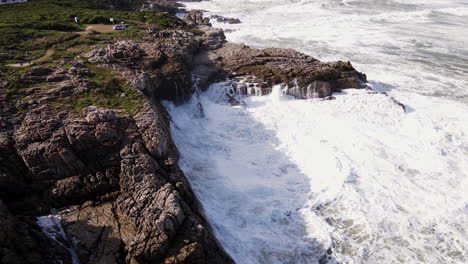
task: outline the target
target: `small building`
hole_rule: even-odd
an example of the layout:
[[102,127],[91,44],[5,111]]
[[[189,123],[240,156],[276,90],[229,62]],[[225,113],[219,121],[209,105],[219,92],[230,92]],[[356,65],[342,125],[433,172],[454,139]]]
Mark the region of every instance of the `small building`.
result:
[[0,5],[5,4],[21,3],[24,3],[28,1],[29,0],[0,0]]

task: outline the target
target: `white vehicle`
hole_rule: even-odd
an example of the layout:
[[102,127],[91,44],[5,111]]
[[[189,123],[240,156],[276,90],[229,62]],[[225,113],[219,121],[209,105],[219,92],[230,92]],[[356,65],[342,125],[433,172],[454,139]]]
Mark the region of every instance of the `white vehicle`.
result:
[[119,25],[114,25],[113,28],[115,30],[126,30],[128,25],[126,24],[117,24]]

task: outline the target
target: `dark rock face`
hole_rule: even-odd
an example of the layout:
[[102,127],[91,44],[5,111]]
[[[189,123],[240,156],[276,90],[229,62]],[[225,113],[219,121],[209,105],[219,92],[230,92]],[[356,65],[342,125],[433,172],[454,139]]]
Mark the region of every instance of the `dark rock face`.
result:
[[214,52],[221,58],[219,64],[224,71],[241,80],[237,85],[238,92],[245,94],[263,95],[270,92],[273,85],[278,84],[282,84],[286,86],[288,94],[301,98],[324,97],[329,96],[334,92],[338,92],[343,89],[352,88],[365,88],[366,76],[356,71],[349,62],[334,62],[324,63],[302,53],[289,49],[280,49],[274,48],[262,49],[253,49],[246,46],[234,44],[227,44]]
[[0,263],[13,263],[17,264],[28,263],[43,263],[44,260],[49,259],[48,248],[49,245],[48,240],[39,229],[34,226],[34,222],[29,219],[18,220],[8,209],[6,205],[0,200]]

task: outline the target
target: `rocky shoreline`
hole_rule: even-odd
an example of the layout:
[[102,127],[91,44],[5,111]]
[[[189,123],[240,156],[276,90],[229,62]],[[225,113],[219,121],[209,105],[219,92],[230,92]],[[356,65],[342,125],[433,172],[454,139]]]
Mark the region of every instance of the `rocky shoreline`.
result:
[[[242,45],[227,43],[223,31],[212,27],[201,11],[191,11],[184,17],[185,23],[194,27],[194,31],[147,29],[143,40],[128,40],[111,42],[105,47],[96,47],[85,55],[87,62],[73,58],[51,67],[35,67],[21,77],[29,86],[23,89],[21,96],[8,93],[6,80],[0,83],[0,166],[0,263],[77,263],[63,243],[70,243],[80,263],[234,263],[217,241],[203,213],[203,209],[178,165],[178,152],[170,133],[170,117],[161,104],[161,99],[180,104],[189,101],[195,88],[205,90],[212,82],[230,79],[235,90],[225,91],[235,105],[234,94],[264,95],[270,93],[272,85],[283,85],[288,94],[301,98],[325,98],[343,89],[365,87],[366,76],[356,71],[349,62],[324,63],[304,54],[288,49],[255,49]],[[142,100],[132,112],[89,106],[78,112],[60,103],[67,98],[77,98],[98,88],[93,84],[91,64],[117,73]],[[37,217],[49,214],[53,208],[58,208],[54,217],[60,217],[63,229],[70,241],[62,241],[46,235],[37,224]],[[173,1],[148,2],[142,9],[160,10],[162,6],[178,9]],[[123,91],[119,96],[128,97]]]

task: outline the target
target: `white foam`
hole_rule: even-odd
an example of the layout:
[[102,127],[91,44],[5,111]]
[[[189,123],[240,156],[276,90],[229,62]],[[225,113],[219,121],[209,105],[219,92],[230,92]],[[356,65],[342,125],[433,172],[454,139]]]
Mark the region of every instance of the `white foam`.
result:
[[[44,233],[50,238],[66,249],[69,253],[71,257],[72,264],[80,264],[80,261],[69,240],[68,237],[63,229],[61,221],[62,221],[60,216],[53,211],[52,214],[45,216],[38,217],[36,222],[41,228]],[[58,262],[62,263],[64,261],[57,259]]]
[[213,0],[196,3],[186,3],[189,8],[199,8],[215,14],[240,18],[243,23],[234,25],[213,22],[214,26],[234,30],[226,34],[229,41],[247,44],[256,47],[283,47],[294,48],[323,60],[351,60],[354,66],[368,74],[370,79],[396,86],[399,90],[412,91],[429,95],[443,96],[462,101],[468,102],[468,48],[468,6],[462,2],[453,0],[431,1],[346,1],[342,6],[340,1],[296,1],[290,0],[264,1],[247,1]]
[[217,100],[222,85],[218,84],[200,96],[207,117],[200,119],[193,118],[193,104],[178,107],[167,105],[174,121],[173,135],[181,152],[181,164],[200,198],[222,244],[238,263],[313,263],[330,246],[336,247],[335,259],[347,263],[395,263],[400,261],[415,263],[463,263],[467,261],[468,235],[466,228],[468,221],[467,189],[468,149],[468,116],[459,116],[459,112],[468,112],[468,106],[452,103],[441,112],[434,105],[446,105],[447,101],[414,95],[408,114],[389,97],[381,94],[370,94],[366,91],[352,90],[337,95],[335,101],[297,100],[282,95],[278,90],[270,96],[245,98],[248,107],[232,107]]

